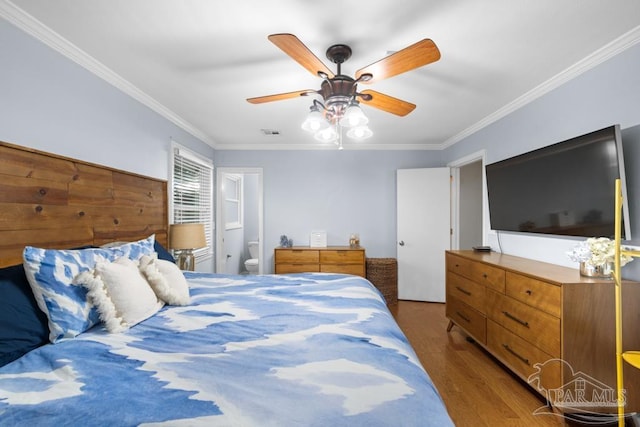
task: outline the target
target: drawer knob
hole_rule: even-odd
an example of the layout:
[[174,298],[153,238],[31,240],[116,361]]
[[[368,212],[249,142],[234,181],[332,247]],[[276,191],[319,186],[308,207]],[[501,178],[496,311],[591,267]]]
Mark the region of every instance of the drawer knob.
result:
[[483,273],[482,277],[485,279],[489,278],[487,277],[489,276],[485,273]]
[[532,291],[530,290],[526,290],[525,293],[530,296],[532,295]]

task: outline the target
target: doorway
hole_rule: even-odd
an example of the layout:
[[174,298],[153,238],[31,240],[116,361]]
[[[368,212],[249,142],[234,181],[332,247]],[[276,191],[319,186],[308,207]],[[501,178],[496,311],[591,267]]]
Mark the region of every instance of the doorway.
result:
[[484,168],[485,162],[485,151],[483,150],[460,159],[449,164],[452,176],[451,195],[451,249],[470,249],[474,246],[485,245],[489,228],[488,213],[488,204],[486,195],[485,174]]
[[397,223],[398,299],[445,302],[444,253],[446,249],[470,249],[474,246],[483,245],[489,228],[484,174],[485,152],[481,151],[451,163],[445,168],[397,170]]
[[221,167],[217,169],[216,184],[216,272],[226,274],[247,274],[246,260],[253,259],[249,252],[249,242],[258,242],[257,249],[257,274],[262,274],[264,270],[263,241],[263,168],[235,168]]

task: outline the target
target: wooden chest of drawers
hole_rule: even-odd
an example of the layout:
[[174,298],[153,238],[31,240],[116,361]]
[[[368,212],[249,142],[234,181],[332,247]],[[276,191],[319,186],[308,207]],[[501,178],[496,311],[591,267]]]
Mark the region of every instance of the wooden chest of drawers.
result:
[[280,274],[306,272],[325,272],[351,274],[366,277],[365,258],[365,248],[354,248],[339,246],[330,246],[325,248],[296,247],[288,248],[276,248],[274,256],[275,262],[275,273]]
[[[497,253],[478,253],[471,251],[446,251],[446,314],[450,321],[449,329],[456,324],[507,367],[545,396],[573,386],[579,380],[587,399],[593,396],[603,397],[602,390],[608,388],[615,390],[616,382],[615,341],[614,284],[612,280],[580,277],[579,270]],[[623,287],[624,302],[628,305],[623,309],[624,343],[631,349],[640,347],[640,311],[637,307],[640,297],[640,283],[624,282]],[[626,412],[640,411],[640,371],[625,367]],[[604,404],[588,408],[601,413],[616,413],[616,408]],[[589,387],[598,388],[593,395]]]

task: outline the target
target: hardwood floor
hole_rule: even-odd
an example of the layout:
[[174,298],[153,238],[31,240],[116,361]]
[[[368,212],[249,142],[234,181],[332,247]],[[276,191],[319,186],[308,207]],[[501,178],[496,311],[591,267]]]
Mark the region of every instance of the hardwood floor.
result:
[[460,427],[505,426],[513,427],[522,426],[561,426],[566,425],[561,417],[553,415],[534,415],[535,410],[544,406],[546,402],[531,390],[528,385],[510,373],[478,345],[467,341],[465,336],[459,328],[455,327],[448,334],[446,330],[448,322],[445,316],[445,304],[406,301],[400,301],[389,308],[409,340],[440,393],[455,424]]

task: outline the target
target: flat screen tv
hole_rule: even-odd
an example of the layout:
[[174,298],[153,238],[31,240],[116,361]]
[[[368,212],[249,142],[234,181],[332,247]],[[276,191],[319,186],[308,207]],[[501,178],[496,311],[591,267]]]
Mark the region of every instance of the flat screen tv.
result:
[[[486,175],[491,228],[499,231],[538,233],[568,236],[599,237],[614,237],[615,193],[615,179],[621,178],[623,197],[627,200],[622,146],[619,125],[615,125],[501,161],[486,165]],[[631,238],[627,203],[624,204],[622,237],[627,240]]]

